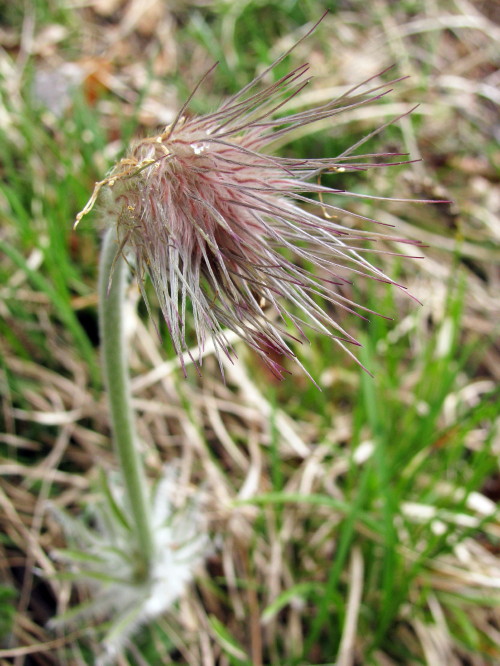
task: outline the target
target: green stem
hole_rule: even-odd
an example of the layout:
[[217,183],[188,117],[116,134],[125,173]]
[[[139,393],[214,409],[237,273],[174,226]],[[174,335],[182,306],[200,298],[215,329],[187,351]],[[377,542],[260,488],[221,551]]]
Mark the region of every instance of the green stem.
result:
[[128,270],[124,257],[117,255],[118,245],[115,229],[109,229],[105,236],[101,253],[99,280],[99,316],[103,369],[108,395],[113,441],[122,471],[128,505],[133,522],[132,528],[135,534],[135,547],[138,560],[137,576],[147,576],[153,555],[153,542],[145,475],[142,461],[138,451],[134,414],[132,406],[124,328],[124,304]]

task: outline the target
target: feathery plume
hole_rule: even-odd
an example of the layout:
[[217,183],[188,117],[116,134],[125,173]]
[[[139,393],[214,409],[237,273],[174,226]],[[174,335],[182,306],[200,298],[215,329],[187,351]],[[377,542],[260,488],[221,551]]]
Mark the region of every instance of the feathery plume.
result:
[[[134,266],[144,297],[144,275],[149,274],[178,356],[187,351],[186,320],[190,302],[200,351],[210,334],[220,363],[220,353],[234,354],[224,329],[235,331],[247,344],[262,356],[275,374],[282,377],[283,368],[275,359],[281,355],[296,358],[289,346],[290,339],[306,340],[306,327],[323,332],[352,355],[346,345],[359,345],[324,308],[326,303],[352,312],[367,310],[342,294],[342,286],[349,283],[349,273],[393,284],[392,280],[365,258],[364,242],[390,238],[376,232],[361,232],[342,226],[338,219],[343,210],[322,197],[346,192],[319,184],[321,175],[405,163],[389,161],[394,155],[353,155],[354,151],[383,127],[376,130],[338,156],[324,159],[299,159],[271,156],[269,145],[292,134],[294,130],[382,98],[396,81],[370,87],[375,77],[320,106],[283,116],[283,107],[309,83],[307,63],[299,66],[273,83],[261,85],[269,73],[293,49],[289,50],[243,89],[223,103],[217,111],[201,117],[189,117],[185,111],[195,92],[215,67],[208,70],[174,120],[160,135],[138,141],[127,158],[120,161],[107,178],[97,184],[91,199],[77,218],[77,222],[91,209],[101,191],[105,221],[117,228],[118,249]],[[316,268],[312,273],[306,266],[312,264]]]

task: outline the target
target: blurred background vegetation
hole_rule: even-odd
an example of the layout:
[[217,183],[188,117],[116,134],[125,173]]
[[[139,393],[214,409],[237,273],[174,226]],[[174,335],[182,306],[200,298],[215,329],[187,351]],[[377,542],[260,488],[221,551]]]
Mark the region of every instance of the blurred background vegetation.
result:
[[[324,22],[272,75],[308,61],[315,79],[294,102],[294,109],[320,103],[392,65],[391,77],[405,77],[385,99],[304,131],[278,150],[285,155],[324,157],[337,154],[377,127],[418,104],[414,111],[371,140],[367,152],[405,152],[414,164],[335,177],[336,186],[372,196],[450,200],[449,204],[428,205],[336,197],[335,204],[395,227],[399,235],[424,242],[421,260],[377,254],[378,265],[409,289],[422,305],[386,285],[355,281],[347,295],[391,319],[371,317],[369,322],[338,312],[342,325],[363,342],[359,360],[374,374],[373,380],[324,338],[314,334],[298,355],[323,391],[291,367],[294,376],[278,384],[258,358],[236,344],[239,359],[222,380],[216,361],[208,354],[201,379],[193,372],[184,380],[166,335],[161,343],[140,302],[134,320],[131,362],[139,424],[149,475],[153,481],[167,462],[177,461],[188,498],[198,486],[205,488],[215,547],[194,585],[173,612],[138,634],[119,664],[260,665],[482,665],[500,663],[499,420],[500,146],[499,4],[464,0],[418,1],[222,0],[193,2],[152,0],[40,0],[18,3],[0,2],[0,482],[0,664],[94,664],[100,628],[49,632],[46,622],[86,596],[58,576],[53,549],[63,546],[62,529],[47,510],[50,503],[79,515],[94,501],[99,469],[113,469],[106,408],[98,366],[96,274],[100,232],[96,214],[85,218],[76,232],[71,225],[94,187],[135,136],[149,134],[171,120],[207,67],[219,60],[215,74],[191,102],[191,112],[209,112],[287,49],[328,9]],[[397,254],[402,249],[394,242],[384,247]]]

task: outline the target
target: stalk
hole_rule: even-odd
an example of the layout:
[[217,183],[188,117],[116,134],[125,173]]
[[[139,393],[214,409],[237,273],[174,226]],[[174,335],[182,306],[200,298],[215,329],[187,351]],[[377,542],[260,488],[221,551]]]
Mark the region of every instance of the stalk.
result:
[[113,442],[122,473],[126,495],[126,502],[133,523],[131,527],[135,537],[133,549],[137,558],[137,577],[142,579],[148,575],[153,555],[153,540],[144,467],[138,451],[134,413],[132,408],[124,324],[124,308],[128,269],[125,261],[121,254],[117,256],[118,243],[115,229],[109,229],[104,237],[99,268],[99,317],[102,361],[105,383],[108,395]]

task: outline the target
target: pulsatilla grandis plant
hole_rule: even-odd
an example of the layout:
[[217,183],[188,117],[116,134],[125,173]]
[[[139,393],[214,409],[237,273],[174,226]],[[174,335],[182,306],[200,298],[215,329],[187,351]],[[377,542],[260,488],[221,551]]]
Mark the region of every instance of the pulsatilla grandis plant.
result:
[[[164,611],[177,597],[208,549],[202,518],[178,513],[175,519],[158,510],[145,481],[130,396],[123,307],[128,268],[132,267],[145,298],[144,277],[150,276],[171,338],[182,363],[188,349],[191,320],[198,342],[200,363],[204,345],[210,337],[222,368],[222,354],[232,357],[233,352],[227,330],[233,331],[261,356],[278,377],[284,369],[276,359],[295,356],[289,341],[307,339],[307,328],[322,332],[348,351],[358,342],[332,317],[336,307],[356,312],[368,309],[350,300],[343,288],[352,276],[396,284],[367,260],[368,243],[390,238],[375,231],[358,231],[342,224],[342,209],[334,199],[342,191],[322,184],[320,176],[403,163],[390,154],[355,154],[381,127],[335,157],[311,159],[273,156],[272,143],[293,137],[293,131],[381,99],[395,81],[379,85],[374,78],[315,108],[285,113],[285,108],[309,82],[308,65],[302,65],[270,84],[273,70],[288,54],[290,50],[213,112],[196,118],[188,114],[188,104],[210,69],[169,126],[156,136],[139,140],[103,181],[98,182],[89,201],[77,218],[77,222],[99,201],[101,219],[106,227],[100,265],[99,312],[103,366],[108,393],[112,434],[122,474],[120,500],[110,499],[103,515],[117,517],[115,526],[97,541],[91,535],[87,540],[110,554],[94,563],[92,572],[102,581],[113,580],[101,599],[106,610],[117,615],[103,644],[114,655],[137,625]],[[117,563],[121,550],[120,544],[128,544],[121,567]],[[361,215],[349,213],[367,226],[373,221]],[[122,577],[116,581],[116,570],[122,571]],[[181,549],[183,532],[188,540]],[[165,487],[172,487],[172,476]]]

